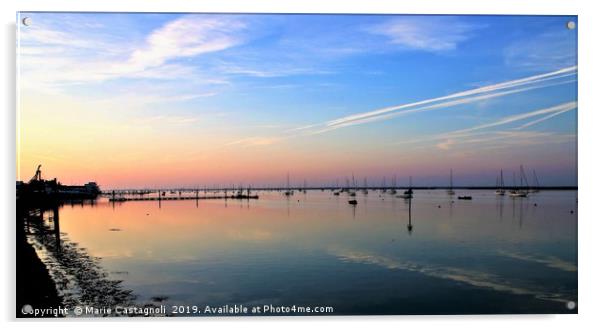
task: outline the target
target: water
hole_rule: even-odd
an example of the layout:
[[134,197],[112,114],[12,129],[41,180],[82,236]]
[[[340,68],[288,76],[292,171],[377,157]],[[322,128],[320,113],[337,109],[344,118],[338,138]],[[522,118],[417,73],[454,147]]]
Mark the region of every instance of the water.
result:
[[[409,201],[371,190],[367,196],[358,191],[356,207],[349,205],[347,195],[334,196],[330,191],[297,192],[288,199],[278,192],[259,192],[259,200],[218,200],[150,201],[111,203],[104,198],[94,205],[65,205],[60,208],[60,229],[70,241],[76,242],[101,264],[112,279],[122,280],[122,287],[133,291],[139,304],[160,300],[169,305],[207,306],[216,307],[223,305],[331,306],[336,314],[538,313],[573,313],[566,305],[577,300],[577,191],[543,191],[525,198],[500,197],[488,190],[456,191],[456,196],[450,197],[442,190],[419,190],[411,202],[411,225]],[[457,195],[473,195],[472,201],[458,200]]]

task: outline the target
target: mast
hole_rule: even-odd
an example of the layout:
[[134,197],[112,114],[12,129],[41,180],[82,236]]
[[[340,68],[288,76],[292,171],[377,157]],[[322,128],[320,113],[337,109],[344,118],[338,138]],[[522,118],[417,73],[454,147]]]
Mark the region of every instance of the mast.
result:
[[504,170],[500,170],[500,188],[504,189]]
[[538,178],[536,174],[535,170],[533,170],[534,184],[533,192],[534,190],[534,192],[538,192],[539,190],[539,183]]
[[450,180],[448,192],[448,195],[453,195],[456,193],[453,190],[453,169],[450,169]]
[[523,183],[523,178],[525,183],[526,189],[527,191],[529,188],[529,184],[526,175],[524,171],[523,165],[520,166],[521,182],[521,187]]

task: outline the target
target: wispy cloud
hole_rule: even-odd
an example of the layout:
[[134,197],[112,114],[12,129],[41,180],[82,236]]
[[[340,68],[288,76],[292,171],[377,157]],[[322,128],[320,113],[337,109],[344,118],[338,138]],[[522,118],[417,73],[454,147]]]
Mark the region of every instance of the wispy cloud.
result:
[[239,20],[226,17],[187,15],[179,19],[170,22],[152,33],[147,39],[144,48],[134,50],[125,66],[134,70],[143,70],[144,68],[158,66],[173,58],[197,56],[201,54],[223,50],[238,45],[242,41],[235,33],[245,28],[245,24]]
[[552,70],[563,67],[576,65],[577,61],[577,41],[575,37],[577,31],[566,29],[564,25],[558,23],[554,28],[547,32],[534,35],[530,34],[524,38],[515,41],[505,47],[503,51],[504,61],[507,66],[516,69],[522,69],[526,71]]
[[[23,66],[24,82],[37,84],[36,86],[56,87],[68,83],[90,83],[122,78],[190,80],[194,78],[201,78],[191,82],[212,83],[214,79],[203,79],[197,68],[183,63],[176,63],[172,61],[220,51],[233,47],[244,41],[240,34],[246,27],[245,23],[233,17],[198,15],[184,15],[152,31],[141,44],[111,44],[103,40],[92,39],[84,35],[55,30],[47,26],[34,26],[24,29],[20,36],[21,46],[21,62]],[[55,50],[55,54],[49,57],[43,50],[50,47]],[[69,49],[70,53],[62,53],[60,47]]]
[[275,137],[249,137],[251,138],[246,138],[229,142],[224,145],[227,146],[238,145],[247,146],[260,146],[271,145],[277,142],[283,138]]
[[158,123],[162,125],[168,124],[172,124],[181,125],[194,123],[199,121],[201,119],[197,116],[189,116],[167,115],[157,115],[159,116],[154,116],[141,119],[139,123],[147,124],[154,123]]
[[471,37],[473,31],[481,26],[470,24],[453,17],[435,16],[411,17],[398,17],[390,20],[382,24],[375,25],[365,29],[371,33],[386,36],[390,43],[410,49],[436,52],[453,50],[457,48],[458,44],[465,41]]

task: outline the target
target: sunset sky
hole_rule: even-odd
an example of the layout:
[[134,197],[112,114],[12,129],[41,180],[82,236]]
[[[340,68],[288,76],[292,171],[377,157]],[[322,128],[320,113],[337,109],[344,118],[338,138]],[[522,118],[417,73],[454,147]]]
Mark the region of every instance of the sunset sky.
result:
[[[18,22],[18,114],[17,179],[29,180],[39,163],[46,178],[57,178],[65,184],[97,181],[103,188],[235,185],[284,185],[289,172],[292,184],[324,185],[352,175],[376,184],[395,175],[403,185],[411,174],[415,185],[446,185],[451,167],[456,185],[493,185],[501,168],[510,179],[522,163],[530,174],[535,169],[542,185],[577,185],[577,29],[567,29],[567,21],[578,22],[575,16],[410,16],[374,15],[218,15],[178,14],[19,13]],[[23,17],[31,18],[29,27],[19,23]]]

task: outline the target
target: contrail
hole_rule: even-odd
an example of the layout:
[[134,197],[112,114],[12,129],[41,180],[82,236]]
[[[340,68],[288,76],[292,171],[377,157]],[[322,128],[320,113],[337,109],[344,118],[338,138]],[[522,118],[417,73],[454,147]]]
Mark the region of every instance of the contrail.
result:
[[577,107],[577,103],[574,101],[569,102],[558,105],[530,112],[506,117],[494,122],[486,124],[480,125],[465,129],[452,132],[453,133],[464,133],[473,131],[502,125],[529,118],[541,115],[550,113],[563,112],[575,109]]
[[481,95],[443,102],[408,110],[393,112],[385,114],[348,122],[329,127],[324,130],[323,131],[355,125],[388,119],[399,116],[445,108],[463,104],[466,104],[493,98],[512,94],[526,91],[569,83],[574,81],[574,80],[562,82],[528,87],[506,91]]
[[525,113],[505,117],[493,122],[463,129],[435,135],[430,137],[407,140],[400,141],[394,144],[409,144],[447,139],[463,138],[477,135],[488,134],[485,132],[474,132],[482,129],[494,127],[512,123],[518,121],[541,115],[549,114],[548,115],[530,122],[518,127],[514,128],[514,130],[519,130],[544,121],[553,117],[577,108],[577,103],[573,101],[554,106]]
[[[471,103],[512,94],[574,82],[574,79],[546,84],[540,84],[544,82],[569,77],[577,74],[577,66],[571,66],[555,71],[490,85],[416,102],[398,105],[362,113],[355,114],[324,122],[297,127],[285,131],[283,136],[278,136],[279,140],[295,137],[320,134],[340,128],[393,118],[394,117]],[[528,123],[519,129],[527,127],[552,117],[552,116],[533,123]],[[452,132],[459,133],[464,131]]]
[[469,96],[478,94],[487,93],[509,88],[517,87],[530,84],[535,84],[552,79],[556,79],[576,74],[577,70],[577,66],[573,66],[547,73],[519,79],[486,86],[460,92],[444,96],[396,106],[388,107],[368,112],[348,116],[326,122],[326,126],[333,126],[342,124],[348,122],[363,119],[369,117],[380,115],[405,108],[409,108],[421,105],[428,104],[451,99]]
[[556,112],[546,116],[530,122],[529,122],[514,129],[518,130],[537,124],[544,121],[552,118],[566,112],[574,110],[577,107],[573,107],[567,109]]

